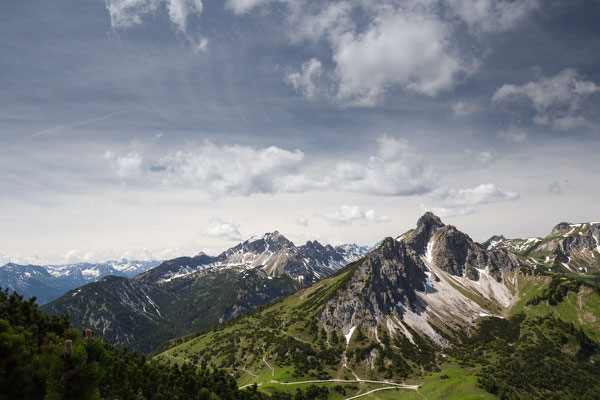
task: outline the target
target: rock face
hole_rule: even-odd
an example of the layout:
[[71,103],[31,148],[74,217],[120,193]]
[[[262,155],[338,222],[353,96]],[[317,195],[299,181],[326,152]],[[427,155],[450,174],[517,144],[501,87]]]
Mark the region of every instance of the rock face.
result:
[[[346,334],[358,325],[375,326],[380,323],[392,324],[398,329],[404,329],[408,325],[440,343],[445,340],[438,332],[459,323],[468,325],[481,314],[499,313],[512,302],[512,296],[503,281],[508,275],[513,274],[519,264],[516,256],[503,249],[487,250],[454,227],[444,225],[438,217],[427,212],[417,223],[417,227],[396,239],[388,238],[375,250],[368,254],[360,264],[355,266],[355,270],[345,287],[326,303],[320,319],[329,329],[340,330]],[[475,301],[464,294],[471,292],[473,298],[481,298],[480,302]],[[489,303],[489,308],[484,308],[480,304]]]
[[504,248],[520,256],[521,263],[535,270],[549,269],[555,272],[574,273],[584,275],[600,269],[600,222],[574,223],[561,222],[554,227],[549,235],[543,238],[529,238],[507,239],[503,237],[497,241],[487,240],[495,248]]
[[424,268],[418,265],[410,254],[405,245],[388,237],[376,250],[372,251],[358,267],[342,292],[327,303],[321,318],[322,322],[334,329],[342,331],[353,326],[364,325],[375,326],[378,320],[390,314],[393,309],[401,313],[403,308],[420,309],[420,305],[416,296],[416,291],[425,291],[427,278]]

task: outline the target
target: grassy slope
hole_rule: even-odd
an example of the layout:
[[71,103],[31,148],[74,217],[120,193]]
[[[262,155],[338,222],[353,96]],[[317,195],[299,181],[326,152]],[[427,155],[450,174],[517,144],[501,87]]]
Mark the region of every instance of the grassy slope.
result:
[[[281,359],[274,355],[272,344],[284,337],[291,337],[317,350],[320,332],[307,329],[307,320],[315,325],[324,303],[339,289],[343,287],[354,271],[351,266],[336,275],[298,292],[264,309],[258,310],[159,354],[156,358],[166,362],[206,362],[236,372],[240,386],[255,383],[261,384],[260,390],[270,392],[274,390],[294,393],[297,387],[305,387],[311,384],[283,385],[275,382],[291,382],[318,378],[354,379],[351,371],[338,365],[324,366],[323,371],[312,369],[306,374],[298,374],[293,365],[281,365]],[[590,288],[582,287],[579,293],[569,292],[563,301],[554,307],[543,301],[536,305],[527,305],[528,301],[540,294],[550,281],[548,276],[518,274],[511,288],[520,299],[509,312],[510,316],[522,312],[529,316],[534,317],[550,314],[567,321],[573,321],[576,327],[581,326],[592,339],[598,340],[600,329],[600,296]],[[481,370],[479,365],[462,365],[449,357],[441,372],[413,372],[408,377],[400,379],[394,376],[394,381],[420,385],[419,390],[385,390],[367,395],[360,398],[385,399],[389,398],[406,399],[420,398],[435,399],[484,399],[496,398],[479,387],[476,374]],[[332,389],[338,383],[322,383],[330,389],[330,399],[346,398],[387,385],[360,383],[341,383],[347,390],[345,397]],[[364,365],[350,365],[361,379],[382,380],[381,374]],[[365,343],[356,343],[356,331],[347,348],[343,337],[340,346],[349,352],[370,343],[371,338],[368,333]]]

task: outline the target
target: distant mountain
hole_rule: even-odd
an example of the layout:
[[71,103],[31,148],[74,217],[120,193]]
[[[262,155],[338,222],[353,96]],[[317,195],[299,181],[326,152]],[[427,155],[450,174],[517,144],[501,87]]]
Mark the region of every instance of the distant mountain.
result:
[[235,246],[214,257],[201,253],[193,257],[182,257],[166,261],[160,265],[140,275],[137,279],[146,282],[166,282],[211,268],[219,268],[248,269],[259,268],[265,271],[271,277],[280,276],[285,274],[300,283],[309,284],[328,275],[363,255],[371,249],[367,246],[359,246],[355,244],[349,244],[336,247],[329,245],[324,246],[316,241],[309,241],[304,245],[298,247],[278,232],[276,231],[262,236],[254,237]]
[[214,257],[201,253],[193,257],[182,257],[166,261],[154,268],[140,274],[133,279],[110,277],[74,290],[42,307],[43,311],[50,314],[68,313],[75,326],[83,328],[92,327],[113,343],[144,351],[151,351],[163,341],[225,321],[255,307],[267,304],[276,299],[290,294],[302,287],[329,276],[365,253],[369,249],[355,245],[333,247],[329,245],[324,246],[315,240],[298,247],[277,231],[247,240]]
[[[288,390],[286,385],[296,382],[332,382],[347,399],[382,390],[372,398],[502,398],[599,398],[600,392],[600,307],[600,288],[591,282],[552,273],[537,273],[522,262],[522,257],[491,243],[505,240],[497,236],[484,247],[453,226],[444,224],[433,214],[427,213],[419,219],[415,228],[395,238],[385,238],[378,247],[333,275],[266,307],[249,312],[230,322],[169,343],[155,358],[158,362],[209,365],[224,369],[238,380],[239,385],[256,385],[265,391]],[[552,233],[565,239],[574,234],[584,238],[590,227],[582,225],[579,231],[560,227]],[[369,391],[365,383],[381,385]]]
[[33,296],[37,298],[38,305],[44,304],[61,296],[70,290],[110,275],[121,276],[130,278],[158,265],[161,261],[130,261],[125,259],[120,261],[110,261],[103,263],[83,263],[60,265],[22,265],[10,263],[0,267],[0,288],[15,291],[27,299]]
[[600,273],[600,222],[570,223],[563,222],[556,225],[548,236],[541,238],[535,237],[529,238],[507,239],[502,236],[494,236],[482,244],[485,248],[492,249],[504,248],[518,255],[522,263],[528,267],[538,271],[545,271],[560,272],[569,274],[584,275]]

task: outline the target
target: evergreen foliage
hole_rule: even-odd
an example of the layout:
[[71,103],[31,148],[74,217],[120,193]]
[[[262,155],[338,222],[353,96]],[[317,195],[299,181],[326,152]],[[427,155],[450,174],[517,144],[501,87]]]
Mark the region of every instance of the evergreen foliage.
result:
[[119,349],[93,336],[90,330],[83,335],[71,326],[66,316],[55,316],[51,318],[42,314],[35,303],[35,297],[26,302],[17,294],[6,291],[0,291],[0,399],[45,399],[49,400],[70,399],[129,399],[133,400],[148,399],[227,399],[258,400],[267,397],[253,388],[239,390],[235,380],[223,370],[187,365],[167,365],[149,361],[145,357]]
[[574,399],[600,399],[600,357],[598,344],[588,337],[581,328],[575,328],[572,322],[568,323],[549,315],[544,317],[530,318],[521,313],[507,319],[495,318],[486,318],[470,338],[464,338],[461,346],[452,351],[452,355],[459,359],[463,365],[482,365],[479,382],[484,389],[502,399]]

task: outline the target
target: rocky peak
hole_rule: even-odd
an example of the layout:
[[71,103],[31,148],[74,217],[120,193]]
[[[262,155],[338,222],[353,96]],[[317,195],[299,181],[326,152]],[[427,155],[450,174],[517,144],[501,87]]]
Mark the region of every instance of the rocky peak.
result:
[[412,252],[406,249],[406,245],[391,238],[386,238],[378,248],[370,253],[356,268],[345,289],[327,303],[321,316],[321,321],[333,329],[345,331],[352,326],[363,325],[373,326],[377,324],[377,320],[393,312],[402,314],[405,308],[418,310],[422,307],[417,299],[416,291],[425,291],[426,273],[420,260],[411,256]]
[[446,226],[442,223],[441,219],[431,212],[426,212],[417,222],[417,226],[412,232],[408,241],[409,246],[415,251],[420,254],[423,254],[426,250],[430,239],[437,230]]
[[564,234],[568,232],[570,229],[570,223],[566,222],[562,222],[558,224],[552,229],[551,236],[556,235]]
[[482,247],[486,250],[491,250],[496,248],[502,244],[506,239],[503,235],[493,235],[487,240],[482,243],[481,242]]

